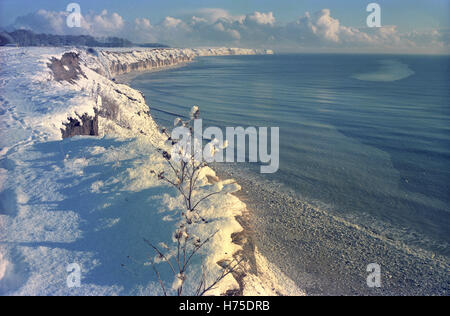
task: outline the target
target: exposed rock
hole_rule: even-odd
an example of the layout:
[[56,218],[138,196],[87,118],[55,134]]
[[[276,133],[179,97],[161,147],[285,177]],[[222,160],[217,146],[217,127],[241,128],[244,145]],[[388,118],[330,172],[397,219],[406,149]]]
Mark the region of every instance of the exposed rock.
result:
[[53,71],[54,77],[56,81],[66,81],[70,83],[74,83],[80,76],[87,78],[81,69],[80,64],[80,59],[78,54],[73,52],[69,52],[64,54],[60,60],[53,58],[51,59],[51,63],[48,64],[48,67]]
[[[216,56],[265,54],[270,52],[247,49],[220,48],[208,49],[144,49],[125,51],[91,49],[65,52],[60,59],[52,58],[47,66],[52,70],[55,80],[61,82],[68,82],[92,96],[94,102],[91,102],[95,115],[89,114],[81,116],[68,114],[68,122],[63,123],[65,128],[61,129],[62,137],[66,138],[78,135],[88,135],[97,136],[117,133],[131,136],[140,134],[147,135],[156,125],[151,117],[143,94],[123,85],[117,84],[114,76],[126,73],[153,70],[159,68],[171,67],[192,61],[198,56]],[[92,72],[101,75],[92,82]],[[85,109],[78,112],[85,113]],[[75,110],[70,113],[77,113]]]
[[90,136],[99,136],[98,129],[99,131],[98,124],[98,116],[97,114],[93,117],[85,113],[81,117],[75,118],[68,118],[69,122],[67,123],[63,123],[66,129],[61,129],[63,139],[64,138],[69,138],[75,136],[83,135]]
[[120,109],[119,110],[119,105],[117,101],[105,95],[104,94],[101,98],[102,105],[100,109],[98,111],[98,115],[102,117],[110,120],[116,122],[118,121]]
[[119,75],[131,72],[137,72],[170,67],[193,61],[197,56],[217,56],[240,55],[248,55],[273,54],[273,51],[269,50],[246,49],[238,48],[203,48],[199,49],[161,49],[145,50],[121,51],[123,52],[101,50],[99,53],[108,65],[108,70],[111,75]]
[[115,89],[114,91],[120,94],[124,95],[131,101],[137,102],[138,100],[129,96],[125,94],[121,91],[119,89]]

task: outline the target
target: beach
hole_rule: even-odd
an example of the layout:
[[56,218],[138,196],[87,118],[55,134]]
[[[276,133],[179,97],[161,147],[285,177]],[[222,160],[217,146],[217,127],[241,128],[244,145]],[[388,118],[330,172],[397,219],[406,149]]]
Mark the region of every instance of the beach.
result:
[[[174,277],[167,266],[158,261],[144,240],[170,245],[179,222],[177,215],[182,206],[182,200],[173,189],[159,182],[150,171],[168,168],[156,147],[165,148],[165,140],[151,116],[143,94],[125,85],[114,83],[115,69],[120,73],[146,70],[154,65],[158,68],[171,67],[190,58],[191,50],[165,50],[129,51],[124,53],[60,48],[26,49],[9,48],[1,50],[2,61],[10,64],[1,72],[2,110],[1,178],[0,247],[1,251],[0,290],[3,295],[160,295],[164,294],[157,278],[162,278],[170,290]],[[198,194],[206,194],[217,187],[224,192],[203,203],[202,216],[208,219],[208,224],[196,223],[189,228],[191,233],[202,239],[214,236],[192,263],[184,287],[186,292],[193,291],[203,272],[211,283],[222,270],[218,263],[232,259],[242,248],[232,240],[243,229],[235,219],[245,211],[245,204],[230,194],[241,188],[225,180],[213,186],[206,176],[214,177],[213,169],[205,168],[199,177],[200,185]],[[302,294],[297,288],[286,286],[289,282],[263,258],[255,253],[254,266],[258,267],[258,274],[241,273],[235,277],[229,275],[209,291],[208,295],[238,294],[253,295]],[[75,266],[81,274],[80,286],[68,287],[69,268]],[[237,52],[229,49],[207,50],[216,54]],[[150,267],[158,263],[159,276]],[[29,77],[19,77],[17,73],[28,73]],[[32,93],[33,98],[23,93],[24,89]]]
[[[202,212],[210,224],[192,227],[194,234],[206,239],[216,228],[219,232],[193,264],[185,290],[193,290],[205,263],[211,279],[221,271],[218,262],[244,258],[241,269],[222,282],[208,295],[445,295],[448,291],[448,262],[445,231],[447,218],[441,209],[445,203],[439,181],[445,181],[445,176],[433,178],[433,186],[419,186],[413,173],[398,167],[402,157],[382,147],[388,140],[396,142],[400,133],[385,129],[389,137],[375,144],[362,144],[353,135],[354,122],[362,121],[361,136],[386,120],[368,121],[360,106],[374,101],[359,93],[349,93],[358,102],[356,111],[345,91],[368,89],[365,82],[393,86],[392,93],[409,87],[393,87],[396,81],[416,85],[414,73],[404,62],[393,61],[378,63],[385,56],[373,58],[373,72],[349,77],[349,83],[330,67],[329,81],[324,83],[320,72],[311,78],[305,63],[322,65],[324,61],[334,63],[337,57],[275,56],[269,51],[229,49],[97,50],[42,48],[29,49],[7,48],[1,51],[3,63],[0,88],[5,92],[0,100],[2,107],[0,159],[1,208],[0,213],[0,293],[8,295],[163,295],[148,257],[150,252],[142,238],[169,245],[178,224],[176,214],[183,207],[182,200],[172,188],[158,182],[151,170],[164,171],[167,167],[157,148],[169,149],[160,128],[172,126],[175,116],[185,117],[192,105],[199,105],[207,126],[280,125],[282,141],[281,171],[263,178],[257,171],[258,164],[213,164],[202,172],[200,191],[206,194],[219,187],[224,192],[205,205]],[[66,286],[66,266],[78,263],[83,271],[82,287],[73,289]],[[367,287],[368,265],[379,262],[382,268],[382,288]],[[438,121],[427,131],[415,130],[419,139],[425,139],[431,133],[441,138]],[[161,276],[169,288],[174,276],[167,267],[161,267]],[[446,163],[438,148],[433,157],[433,167]],[[416,60],[407,60],[415,71],[421,71]],[[348,63],[360,57],[346,58],[340,67],[347,69]],[[397,105],[388,109],[396,116],[402,108]],[[337,114],[344,127],[333,125]],[[306,79],[299,81],[299,64]],[[425,200],[420,190],[431,190]],[[346,105],[342,113],[332,107]],[[284,83],[276,74],[294,82]],[[366,109],[374,117],[374,109],[367,105]],[[334,89],[334,72],[339,86]],[[219,184],[209,181],[217,175]],[[435,102],[438,107],[444,96]]]
[[[205,127],[216,126],[225,131],[226,127],[278,126],[280,130],[280,169],[276,174],[261,175],[258,163],[214,164],[214,170],[226,178],[234,178],[244,187],[238,196],[248,207],[250,216],[243,226],[250,227],[260,252],[279,267],[306,292],[315,295],[322,293],[351,295],[430,294],[442,295],[448,291],[448,197],[446,189],[448,156],[445,118],[434,114],[446,112],[448,92],[440,75],[440,66],[449,60],[445,57],[412,56],[280,54],[279,55],[206,57],[179,69],[136,77],[130,84],[148,96],[153,117],[160,125],[170,127],[174,118],[184,112],[190,103],[200,106]],[[380,290],[367,287],[368,267],[372,262],[381,265],[383,285]],[[433,94],[423,92],[424,85],[433,90]],[[304,284],[311,284],[309,289],[303,288]]]
[[[274,184],[259,184],[252,174],[247,174],[241,169],[216,165],[214,167],[220,177],[236,179],[243,189],[234,194],[246,204],[249,211],[246,217],[241,218],[240,224],[248,230],[253,246],[258,248],[262,255],[277,266],[308,295],[344,295],[348,296],[359,295],[399,295],[403,296],[424,295],[428,293],[444,294],[442,285],[446,284],[448,267],[445,258],[439,259],[426,252],[419,254],[392,240],[387,240],[367,229],[343,220],[315,206],[306,203],[299,197],[285,189],[275,190],[269,188]],[[382,288],[376,289],[367,287],[365,282],[368,274],[365,268],[370,263],[368,258],[384,258]]]

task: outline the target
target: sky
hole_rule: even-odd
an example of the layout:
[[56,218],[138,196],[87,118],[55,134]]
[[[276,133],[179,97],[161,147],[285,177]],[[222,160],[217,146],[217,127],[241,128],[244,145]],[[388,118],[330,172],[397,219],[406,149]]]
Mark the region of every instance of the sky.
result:
[[376,0],[381,9],[381,28],[368,28],[366,20],[370,12],[366,12],[366,6],[374,0],[187,0],[74,0],[80,5],[83,18],[80,28],[69,28],[66,24],[67,15],[66,8],[71,1],[59,0],[0,0],[0,27],[10,30],[14,28],[32,30],[38,33],[73,34],[87,34],[95,36],[118,36],[127,38],[135,42],[161,42],[174,46],[230,46],[260,48],[269,48],[285,51],[348,51],[352,52],[367,51],[396,51],[442,53],[449,53],[450,0]]

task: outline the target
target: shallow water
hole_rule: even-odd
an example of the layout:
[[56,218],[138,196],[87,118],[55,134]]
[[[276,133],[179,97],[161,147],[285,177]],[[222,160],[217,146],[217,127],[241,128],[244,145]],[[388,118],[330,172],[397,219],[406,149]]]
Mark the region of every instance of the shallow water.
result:
[[[145,93],[153,116],[162,125],[171,126],[175,115],[187,113],[191,105],[199,105],[206,125],[224,126],[280,126],[280,171],[273,175],[259,175],[257,165],[241,164],[232,168],[243,168],[250,181],[274,192],[284,192],[335,217],[355,225],[362,231],[379,236],[381,240],[392,241],[409,253],[416,254],[422,258],[440,258],[448,268],[450,233],[450,126],[449,57],[348,55],[276,55],[272,56],[242,56],[201,58],[186,67],[165,72],[144,74],[132,80],[131,85]],[[279,212],[269,213],[283,221],[298,222],[294,212],[280,208]],[[386,258],[364,258],[371,262],[396,260],[393,255]],[[289,265],[294,271],[296,264],[292,259]],[[273,242],[281,236],[273,235]],[[266,207],[260,203],[259,208]]]
[[360,80],[371,81],[390,82],[404,79],[414,75],[414,71],[409,68],[409,66],[396,60],[381,60],[379,63],[379,68],[375,71],[367,73],[363,73],[354,75],[353,78]]

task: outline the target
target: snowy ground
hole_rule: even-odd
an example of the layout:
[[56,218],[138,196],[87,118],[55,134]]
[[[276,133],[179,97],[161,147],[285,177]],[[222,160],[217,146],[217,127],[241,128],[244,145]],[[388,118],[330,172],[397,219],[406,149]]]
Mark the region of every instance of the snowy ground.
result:
[[[102,73],[108,74],[108,62],[79,50],[83,75],[72,82],[56,82],[47,65],[52,57],[60,59],[66,48],[0,48],[0,295],[161,295],[162,291],[155,274],[149,263],[154,260],[155,254],[143,240],[171,245],[178,222],[182,201],[176,191],[156,179],[149,170],[164,170],[168,167],[154,146],[162,146],[162,138],[151,116],[144,115],[148,108],[142,95],[129,87],[117,84],[92,69],[104,66]],[[220,271],[217,261],[230,258],[240,247],[232,242],[231,234],[243,230],[234,217],[245,210],[245,205],[231,194],[240,188],[229,181],[210,184],[206,176],[215,174],[208,168],[203,170],[201,194],[223,189],[223,193],[214,197],[202,206],[202,216],[208,219],[208,224],[194,224],[191,231],[199,238],[205,238],[215,231],[220,231],[196,259],[188,273],[186,295],[196,286],[205,264],[208,277],[214,279]],[[244,279],[245,295],[303,294],[281,273],[256,252],[257,275],[250,274]],[[100,137],[80,136],[62,140],[60,129],[68,118],[86,113],[92,115],[112,104],[115,112],[99,118]],[[74,263],[81,267],[81,287],[67,287],[67,266]],[[227,290],[239,288],[238,282],[230,275],[209,295],[219,295]],[[165,283],[169,289],[174,277],[165,265],[161,264],[157,266]]]

